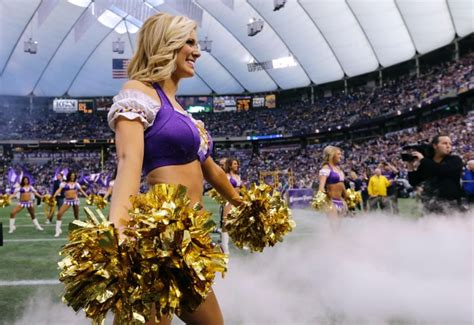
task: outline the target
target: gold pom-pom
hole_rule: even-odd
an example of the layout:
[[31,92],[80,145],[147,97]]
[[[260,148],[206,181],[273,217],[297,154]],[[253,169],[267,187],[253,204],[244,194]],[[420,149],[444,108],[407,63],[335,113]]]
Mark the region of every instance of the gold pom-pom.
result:
[[[69,242],[63,247],[60,253],[64,258],[58,263],[60,271],[59,280],[65,284],[65,291],[62,300],[76,311],[83,309],[88,317],[93,319],[93,324],[101,324],[105,318],[107,311],[111,309],[122,319],[128,319],[122,315],[127,313],[123,312],[128,303],[124,293],[124,287],[127,277],[125,273],[128,259],[121,254],[119,250],[117,230],[99,212],[100,222],[89,209],[85,208],[87,218],[85,222],[77,220],[70,224]],[[128,320],[132,319],[129,315]]]
[[47,219],[51,219],[54,213],[55,208],[56,206],[56,202],[55,198],[48,194],[47,194],[43,196],[42,201],[44,203],[44,213]]
[[[158,320],[164,315],[170,316],[181,311],[193,311],[204,301],[213,282],[216,272],[225,273],[228,258],[219,248],[213,245],[210,234],[215,225],[211,220],[211,213],[204,211],[199,204],[190,207],[190,201],[186,194],[186,188],[181,185],[172,185],[160,184],[152,186],[147,193],[136,196],[131,199],[133,207],[129,213],[131,217],[129,225],[124,231],[124,235],[137,240],[129,242],[132,251],[136,252],[136,261],[133,278],[137,280],[137,285],[129,289],[137,299],[143,299],[149,302],[155,302]],[[141,314],[146,315],[148,311],[144,310]]]
[[6,207],[10,205],[11,203],[10,195],[6,194],[2,194],[4,195],[0,195],[0,207]]
[[241,186],[240,193],[243,199],[243,203],[238,207],[233,207],[226,219],[225,228],[236,246],[240,248],[248,247],[252,251],[257,251],[261,252],[266,246],[273,246],[278,242],[283,241],[283,237],[295,227],[295,223],[292,219],[290,210],[278,191],[266,184],[256,185],[254,182],[248,190],[245,186]]
[[213,188],[208,193],[209,196],[213,199],[220,205],[225,205],[227,203],[226,199],[223,198],[219,192],[217,192],[217,190]]
[[318,191],[313,198],[311,204],[314,209],[318,210],[322,210],[330,208],[330,202],[329,198],[325,192],[319,191]]
[[98,209],[104,209],[108,204],[107,200],[103,197],[99,195],[96,195],[94,202],[94,203]]
[[56,200],[51,195],[47,194],[43,196],[42,201],[44,203],[49,206],[55,206],[56,204]]
[[346,192],[347,193],[346,200],[345,198],[348,208],[348,209],[352,210],[356,208],[356,206],[362,202],[362,197],[360,192],[352,189],[347,189]]
[[94,205],[99,209],[104,209],[107,205],[108,204],[107,200],[103,197],[99,195],[94,194],[90,194],[86,199],[86,203],[89,205]]
[[75,221],[69,237],[70,241],[60,253],[66,257],[59,263],[61,269],[60,280],[66,284],[64,299],[75,310],[84,309],[88,317],[92,318],[95,324],[102,322],[108,310],[112,310],[116,315],[116,320],[121,324],[142,324],[151,319],[151,312],[154,303],[156,308],[156,322],[164,315],[171,316],[182,311],[193,311],[205,300],[217,272],[225,273],[228,257],[212,244],[210,233],[215,226],[210,219],[211,213],[203,211],[200,205],[189,207],[190,201],[186,195],[186,187],[161,184],[154,186],[146,193],[131,198],[132,207],[129,213],[131,218],[123,232],[126,237],[119,244],[117,231],[98,210],[102,221],[98,221],[89,209],[85,207],[88,218],[87,222]]
[[90,194],[86,199],[86,204],[88,205],[92,205],[94,204],[94,200],[95,194]]

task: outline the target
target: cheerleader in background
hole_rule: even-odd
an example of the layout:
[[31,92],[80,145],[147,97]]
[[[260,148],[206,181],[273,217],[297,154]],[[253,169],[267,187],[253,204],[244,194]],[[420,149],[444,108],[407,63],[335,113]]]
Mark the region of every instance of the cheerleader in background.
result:
[[[225,171],[231,185],[238,191],[242,183],[241,178],[239,172],[239,163],[236,159],[232,158],[228,158],[225,162],[225,166],[224,171]],[[225,254],[229,254],[229,236],[225,228],[225,223],[227,214],[231,211],[232,205],[227,203],[223,209],[223,213],[221,219],[221,248]]]
[[[220,203],[219,208],[220,227],[218,231],[221,234],[223,227],[224,210],[225,204],[221,204]],[[219,160],[219,165],[224,172],[225,170],[225,166],[227,159],[228,158],[224,157]]]
[[331,222],[331,226],[334,230],[339,226],[340,218],[345,216],[348,212],[347,204],[344,199],[346,198],[346,191],[344,183],[344,174],[339,165],[342,159],[342,151],[340,148],[333,146],[326,146],[323,151],[323,162],[322,167],[319,173],[319,192],[325,192],[330,200],[330,204],[326,212]]
[[77,176],[75,172],[69,172],[66,178],[66,182],[63,182],[54,194],[53,197],[57,197],[63,190],[64,192],[65,199],[63,204],[60,208],[57,215],[56,230],[54,237],[59,237],[62,232],[61,227],[62,221],[62,217],[67,210],[72,206],[73,207],[74,217],[77,221],[79,218],[79,208],[80,202],[78,196],[78,190],[85,198],[87,195],[82,189],[80,185],[77,181]]
[[107,190],[104,196],[105,201],[106,200],[112,195],[113,191],[113,187],[114,185],[117,172],[115,171],[113,175],[112,180],[109,181]]
[[20,185],[10,197],[15,197],[19,192],[20,196],[20,201],[17,206],[14,207],[10,214],[9,225],[9,233],[13,233],[16,229],[15,222],[15,218],[18,212],[20,212],[24,208],[26,208],[30,214],[33,223],[38,230],[42,231],[44,230],[40,225],[38,221],[35,216],[34,201],[34,196],[42,198],[42,197],[30,184],[30,180],[28,176],[23,176]]
[[98,180],[96,186],[97,184],[98,189],[94,189],[93,192],[102,197],[105,197],[109,189],[108,178],[105,174],[102,174]]

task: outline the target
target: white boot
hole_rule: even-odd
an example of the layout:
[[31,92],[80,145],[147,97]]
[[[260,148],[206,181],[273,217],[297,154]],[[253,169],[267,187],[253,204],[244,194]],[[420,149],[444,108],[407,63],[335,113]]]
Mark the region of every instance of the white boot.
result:
[[32,220],[33,224],[35,225],[38,230],[42,231],[44,230],[40,225],[37,218],[36,218]]
[[61,228],[62,220],[57,220],[56,223],[56,232],[54,236],[54,237],[58,237],[60,236],[62,232]]
[[9,232],[7,233],[13,233],[16,229],[15,222],[15,218],[10,218],[9,221]]
[[221,247],[224,254],[229,254],[229,236],[227,232],[221,232]]

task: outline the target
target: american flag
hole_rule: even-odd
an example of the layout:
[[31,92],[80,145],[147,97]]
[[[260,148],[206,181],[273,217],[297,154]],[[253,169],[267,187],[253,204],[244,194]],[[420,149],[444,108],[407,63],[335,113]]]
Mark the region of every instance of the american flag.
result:
[[113,58],[112,61],[112,75],[113,79],[127,79],[128,77],[127,72],[127,68],[130,60],[129,59]]

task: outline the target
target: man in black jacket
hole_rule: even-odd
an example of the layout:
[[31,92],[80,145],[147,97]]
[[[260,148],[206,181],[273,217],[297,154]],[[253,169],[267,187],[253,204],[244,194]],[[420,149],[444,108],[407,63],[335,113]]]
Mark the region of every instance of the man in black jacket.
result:
[[[53,183],[53,188],[52,193],[54,194],[60,186],[63,181],[63,175],[62,173],[58,173],[56,176],[56,178]],[[59,211],[64,201],[64,194],[62,190],[61,192],[56,198],[56,203]],[[52,215],[48,217],[48,219],[47,223],[48,223],[52,222],[52,218],[53,216]]]
[[446,209],[456,208],[460,209],[461,205],[460,200],[462,195],[462,191],[460,181],[463,165],[462,159],[455,155],[451,155],[452,147],[450,136],[440,135],[434,137],[431,143],[435,154],[431,157],[424,157],[422,153],[415,151],[412,154],[416,160],[407,163],[408,171],[408,180],[412,186],[423,186],[422,201],[427,212],[441,213],[448,212]]

